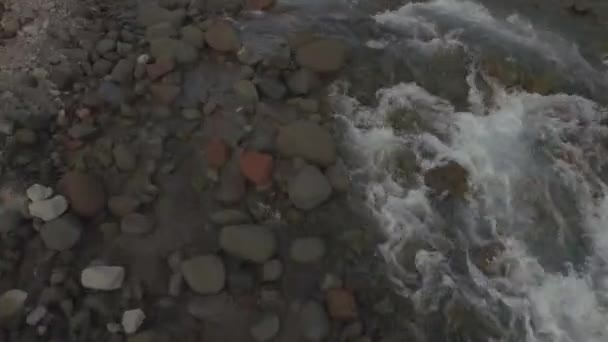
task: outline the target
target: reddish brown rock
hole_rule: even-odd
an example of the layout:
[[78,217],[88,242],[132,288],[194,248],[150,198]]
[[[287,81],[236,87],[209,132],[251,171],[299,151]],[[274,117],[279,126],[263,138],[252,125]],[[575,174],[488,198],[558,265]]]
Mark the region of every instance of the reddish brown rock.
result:
[[106,203],[106,195],[102,183],[95,177],[91,175],[77,172],[69,172],[63,176],[59,184],[59,190],[69,201],[71,207],[74,212],[83,217],[93,217],[100,213],[104,208]]
[[329,314],[332,319],[339,320],[351,320],[357,318],[358,315],[357,310],[357,306],[355,298],[352,292],[345,289],[333,289],[328,291],[326,297],[327,307]]
[[239,50],[241,44],[237,29],[233,25],[232,23],[226,20],[217,20],[213,22],[205,33],[205,40],[209,46],[215,50],[222,52],[235,52]]
[[154,63],[146,65],[146,69],[148,77],[152,80],[155,80],[166,74],[170,72],[174,69],[175,65],[174,61],[171,59],[159,59]]
[[253,151],[248,151],[241,154],[239,162],[241,171],[246,178],[257,185],[267,185],[271,182],[274,163],[272,156],[267,154]]
[[217,138],[210,141],[205,147],[205,155],[209,166],[216,169],[220,168],[228,161],[230,152],[228,146],[225,142]]
[[247,0],[247,7],[251,9],[258,10],[264,10],[269,8],[273,6],[275,2],[274,0]]
[[443,165],[435,167],[427,171],[424,176],[424,180],[426,185],[439,193],[447,193],[453,196],[460,197],[464,196],[469,191],[468,178],[468,171],[458,163],[453,161],[450,161]]
[[164,105],[168,105],[172,104],[180,93],[180,88],[177,86],[169,84],[164,84],[159,83],[150,85],[150,92],[154,100],[159,103]]

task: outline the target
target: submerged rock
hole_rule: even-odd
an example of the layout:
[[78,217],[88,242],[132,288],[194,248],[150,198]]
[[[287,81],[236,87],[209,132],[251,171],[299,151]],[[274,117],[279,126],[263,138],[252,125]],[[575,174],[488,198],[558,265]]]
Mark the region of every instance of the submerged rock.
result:
[[258,342],[270,341],[278,334],[280,327],[280,321],[279,317],[275,314],[265,314],[255,323],[251,326],[250,331],[251,336]]
[[205,40],[209,46],[215,50],[222,52],[237,52],[240,48],[241,44],[238,32],[232,23],[226,20],[217,20],[213,22],[205,33]]
[[22,311],[24,307],[26,301],[28,297],[28,293],[22,290],[18,289],[12,289],[3,293],[0,297],[0,323],[11,319],[19,315]]
[[40,235],[47,248],[57,251],[62,251],[70,249],[77,244],[80,239],[82,230],[82,224],[77,218],[69,215],[64,216],[50,221],[41,227],[40,231]]
[[84,269],[81,274],[81,282],[82,286],[89,289],[109,291],[121,288],[125,277],[125,271],[123,267],[115,266],[91,266]]
[[219,292],[224,288],[226,280],[226,273],[223,261],[218,257],[214,255],[202,255],[182,262],[181,267],[181,271],[189,287],[195,292],[201,294],[214,294]]
[[329,39],[319,39],[301,46],[296,51],[296,60],[301,66],[317,72],[324,73],[339,71],[345,64],[347,55],[347,48],[344,43],[336,39],[327,38]]
[[324,240],[320,238],[316,237],[309,237],[307,238],[299,238],[293,241],[290,248],[290,255],[291,259],[299,263],[311,263],[318,262],[322,259],[325,254],[326,249]]
[[93,217],[104,209],[106,202],[106,195],[102,184],[97,178],[91,175],[77,172],[70,172],[63,177],[59,184],[59,189],[68,199],[73,210],[79,215],[85,217]]
[[262,263],[268,260],[275,254],[277,246],[277,242],[272,230],[266,227],[254,225],[241,225],[237,226],[231,226],[225,227],[221,230],[219,239],[221,248],[233,256],[257,263]]
[[332,136],[326,129],[315,123],[307,121],[299,121],[286,126],[281,129],[277,138],[277,147],[280,153],[287,157],[299,157],[320,166],[330,166],[336,161],[336,146]]
[[300,330],[302,337],[310,341],[323,341],[329,333],[330,327],[329,319],[322,305],[313,301],[308,301],[303,304],[300,313]]
[[288,189],[289,197],[293,204],[299,209],[306,210],[310,210],[318,206],[327,200],[332,195],[332,187],[328,180],[318,168],[313,166],[308,165],[303,167],[289,183]]
[[455,161],[450,161],[444,165],[435,167],[427,171],[424,176],[425,184],[437,192],[442,193],[446,192],[453,196],[462,197],[469,191],[468,178],[468,171]]

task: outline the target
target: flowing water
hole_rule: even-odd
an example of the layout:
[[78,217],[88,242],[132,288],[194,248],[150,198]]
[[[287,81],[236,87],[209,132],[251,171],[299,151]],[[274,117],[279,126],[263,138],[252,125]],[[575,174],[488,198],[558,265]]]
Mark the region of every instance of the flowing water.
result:
[[[275,16],[283,27],[321,26],[331,34],[344,37],[353,44],[356,65],[351,82],[337,82],[332,96],[355,180],[387,241],[377,247],[391,270],[389,276],[400,294],[410,299],[415,308],[419,341],[608,342],[608,113],[603,105],[608,83],[597,41],[590,26],[574,24],[550,2],[547,11],[517,1],[510,7],[503,2],[454,0],[435,0],[405,4],[394,1],[291,1],[282,16]],[[530,86],[513,87],[513,77],[491,77],[484,66],[486,56],[497,56],[541,78]],[[449,172],[461,196],[433,191],[424,175],[442,165],[460,165]],[[550,92],[543,83],[559,83]],[[438,61],[435,56],[457,56]],[[261,21],[249,23],[262,28]]]

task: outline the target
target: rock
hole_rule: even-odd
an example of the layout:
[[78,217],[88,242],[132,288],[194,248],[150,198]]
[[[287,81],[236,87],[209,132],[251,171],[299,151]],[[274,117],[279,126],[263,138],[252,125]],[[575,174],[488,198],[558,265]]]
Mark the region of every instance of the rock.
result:
[[268,261],[263,265],[262,270],[262,277],[263,281],[270,281],[270,282],[279,280],[282,274],[283,270],[283,265],[281,261],[277,259],[273,259]]
[[248,8],[256,10],[264,10],[269,8],[273,6],[275,2],[275,0],[246,0],[247,6]]
[[21,314],[28,296],[27,292],[19,289],[12,289],[3,293],[0,297],[0,322],[4,322],[8,321],[17,316]]
[[173,71],[175,64],[172,59],[163,58],[159,58],[154,63],[146,65],[146,71],[148,76],[151,80],[155,80]]
[[39,184],[33,184],[26,190],[26,194],[29,199],[33,202],[35,202],[45,200],[49,198],[53,195],[53,189]]
[[140,202],[135,198],[128,196],[113,196],[108,201],[108,207],[110,211],[114,216],[121,217],[128,215],[135,212],[138,208],[140,206]]
[[228,161],[230,152],[228,146],[225,142],[220,139],[216,138],[211,140],[206,144],[205,149],[205,153],[207,164],[211,167],[216,169],[221,167]]
[[23,218],[20,211],[8,208],[0,208],[0,234],[4,234],[13,231],[19,227],[21,222]]
[[89,137],[93,135],[97,132],[97,129],[92,122],[79,122],[72,125],[68,130],[68,134],[71,138],[79,140]]
[[170,84],[158,83],[150,85],[149,89],[152,96],[155,101],[160,104],[165,105],[171,105],[175,100],[181,91],[180,87],[175,85]]
[[321,282],[320,287],[323,291],[327,291],[331,289],[341,288],[343,285],[343,280],[335,274],[329,273],[324,276],[322,281]]
[[184,108],[181,113],[183,118],[189,120],[196,120],[202,118],[202,114],[198,109],[194,108]]
[[287,80],[287,84],[291,92],[297,95],[303,95],[307,94],[312,90],[319,86],[321,82],[317,74],[312,71],[303,68],[293,73]]
[[133,79],[133,73],[135,65],[133,61],[126,59],[121,59],[115,66],[112,71],[111,75],[111,79],[116,82],[122,84],[130,84]]
[[[159,330],[146,330],[131,336],[127,337],[127,342],[171,342],[172,340],[169,335],[169,334]],[[121,339],[117,341],[122,341]]]
[[180,45],[180,41],[175,39],[169,38],[158,38],[150,41],[150,53],[155,59],[159,59],[176,60],[176,52]]
[[79,215],[85,217],[93,217],[103,210],[106,202],[106,196],[103,186],[96,177],[88,174],[75,172],[69,172],[63,176],[59,184],[60,192],[66,196],[70,203],[71,208]]
[[47,312],[47,311],[46,307],[42,306],[37,306],[36,308],[29,313],[26,317],[26,323],[31,326],[35,326],[46,316]]
[[157,24],[150,26],[146,28],[145,36],[147,41],[150,42],[156,39],[163,38],[172,38],[176,37],[178,32],[174,25],[168,22],[162,22]]
[[20,27],[19,21],[18,18],[12,15],[5,15],[2,17],[0,17],[2,20],[1,25],[2,23],[2,29],[0,33],[4,38],[12,38],[16,36],[19,31]]
[[222,294],[200,297],[195,297],[190,300],[187,305],[188,313],[194,317],[207,323],[220,323],[225,322],[225,319],[239,310],[239,308],[232,297],[225,293],[220,293]]
[[129,93],[123,88],[110,81],[106,81],[101,83],[100,87],[98,89],[98,94],[100,99],[114,107],[118,108],[122,104],[128,99]]
[[300,313],[300,330],[301,334],[306,340],[319,342],[324,341],[329,333],[330,325],[329,319],[322,305],[313,301],[307,301],[302,306]]
[[237,52],[240,48],[240,40],[237,29],[233,25],[232,23],[226,20],[215,20],[209,27],[205,34],[205,40],[209,46],[215,50],[222,52]]
[[237,58],[239,62],[245,65],[252,66],[260,62],[263,58],[262,54],[258,52],[255,48],[251,47],[252,46],[243,45],[237,53]]
[[325,176],[321,172],[319,169],[313,166],[307,165],[297,172],[296,176],[289,181],[288,190],[290,200],[298,209],[307,210],[313,209],[329,199],[332,193],[331,185]]
[[261,91],[264,96],[269,98],[273,100],[280,100],[284,98],[287,93],[287,89],[283,83],[276,79],[268,77],[264,77],[260,78],[256,78],[255,82]]
[[15,131],[15,139],[18,143],[26,145],[32,145],[36,143],[37,142],[37,138],[36,134],[33,130],[26,128],[21,128]]
[[68,207],[68,203],[65,197],[60,195],[58,195],[46,200],[34,202],[29,204],[29,211],[32,216],[39,218],[45,221],[50,221],[59,217],[66,211]]
[[116,48],[116,40],[110,39],[103,39],[96,43],[96,51],[101,55],[103,55],[112,51]]
[[149,233],[153,228],[154,224],[152,220],[146,216],[142,214],[136,213],[132,213],[123,217],[121,221],[121,229],[122,233],[130,235],[141,235]]
[[251,262],[262,263],[269,259],[275,254],[277,247],[277,242],[273,232],[269,228],[255,225],[238,225],[225,227],[221,230],[219,239],[220,245],[228,254]]
[[49,80],[55,84],[59,90],[69,90],[72,86],[77,78],[77,74],[73,66],[63,63],[53,68],[50,73]]
[[256,86],[252,82],[248,80],[240,80],[234,83],[233,88],[235,92],[241,99],[247,103],[251,104],[255,104],[259,101],[259,97]]
[[181,28],[181,36],[182,40],[195,47],[200,49],[204,47],[205,35],[197,26],[193,25],[188,25]]
[[168,294],[173,297],[177,297],[181,294],[183,281],[184,279],[182,274],[180,273],[175,273],[171,275],[169,282],[168,290]]
[[435,191],[441,193],[446,192],[453,196],[462,197],[469,191],[468,180],[468,171],[455,161],[450,161],[444,165],[432,168],[424,174],[424,180],[426,185]]
[[336,320],[351,320],[357,318],[358,315],[357,310],[357,305],[354,296],[351,291],[343,289],[332,289],[327,292],[326,298],[327,306],[329,313],[330,317]]
[[294,241],[291,245],[290,250],[290,255],[291,259],[297,262],[302,263],[312,263],[319,262],[324,257],[326,248],[325,243],[321,238],[315,237],[310,237],[306,238],[299,238]]
[[118,42],[117,45],[116,49],[117,53],[124,57],[128,56],[133,50],[133,45],[128,43],[120,42]]
[[196,47],[184,41],[178,41],[176,46],[175,57],[176,62],[183,64],[191,64],[197,61],[199,56],[198,51]]
[[70,249],[76,245],[80,239],[83,228],[81,222],[75,217],[68,214],[62,217],[57,218],[44,224],[40,230],[40,235],[46,247],[52,250],[59,251],[64,251]]
[[160,23],[167,22],[171,23],[173,26],[177,27],[181,25],[185,18],[186,14],[183,9],[179,9],[171,11],[155,5],[147,5],[145,6],[140,6],[140,7],[137,19],[138,23],[143,26],[149,27]]
[[350,186],[350,179],[347,168],[341,160],[337,160],[337,162],[326,170],[326,176],[331,184],[334,190],[341,192],[345,192],[349,190]]
[[115,290],[121,288],[125,277],[125,271],[123,267],[117,266],[91,266],[84,269],[81,274],[81,282],[82,286],[88,289],[108,291]]
[[333,139],[330,133],[324,128],[315,123],[306,121],[297,121],[281,129],[277,138],[277,147],[280,153],[287,157],[299,157],[320,166],[330,166],[336,161],[336,147]]
[[198,256],[183,262],[181,266],[181,271],[189,287],[195,292],[201,294],[214,294],[219,292],[224,288],[226,280],[226,274],[224,265],[221,259],[214,255],[206,255],[202,256]]
[[269,341],[273,339],[278,333],[280,328],[280,322],[279,317],[275,314],[265,314],[255,323],[251,326],[250,331],[251,336],[258,342]]
[[301,66],[320,73],[325,73],[334,72],[340,70],[346,62],[347,48],[341,41],[329,38],[330,39],[320,39],[301,46],[296,51],[296,60]]
[[136,158],[127,147],[123,144],[116,144],[113,148],[112,153],[113,151],[113,156],[115,164],[119,170],[124,171],[131,171],[135,170],[136,166]]
[[121,323],[124,331],[127,334],[134,334],[139,328],[143,323],[146,317],[145,313],[141,309],[137,308],[139,309],[128,310],[123,313],[122,319]]
[[211,214],[210,219],[212,223],[222,226],[231,225],[237,225],[241,224],[250,223],[251,219],[248,214],[238,210],[232,209],[228,209],[220,211]]
[[219,201],[226,204],[234,204],[239,202],[244,198],[246,191],[246,181],[240,171],[240,167],[236,158],[232,158],[221,170],[219,181],[219,185],[215,197]]
[[272,180],[272,175],[274,164],[272,156],[268,154],[251,151],[246,151],[241,154],[239,158],[240,169],[243,175],[250,181],[259,186],[269,185]]
[[[287,104],[296,108],[300,111],[306,113],[318,113],[320,108],[319,101],[315,99],[297,98],[293,98],[286,101]],[[317,122],[319,121],[314,121]]]

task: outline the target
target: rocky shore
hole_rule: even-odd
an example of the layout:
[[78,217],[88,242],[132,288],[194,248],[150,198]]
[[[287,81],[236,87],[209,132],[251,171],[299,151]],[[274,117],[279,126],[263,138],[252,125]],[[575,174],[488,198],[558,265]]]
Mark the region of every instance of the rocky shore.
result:
[[208,1],[161,0],[157,2],[126,3],[92,2],[75,4],[66,24],[49,15],[50,21],[41,24],[42,13],[34,11],[30,18],[19,17],[18,5],[1,7],[3,44],[17,48],[22,40],[33,37],[31,25],[49,30],[37,60],[5,74],[13,83],[2,92],[2,207],[0,222],[0,341],[127,341],[131,342],[192,341],[402,341],[407,331],[407,306],[392,291],[375,254],[376,233],[366,223],[350,193],[350,176],[339,152],[326,88],[349,61],[349,43],[316,31],[291,34],[271,49],[247,39],[238,22],[241,15],[272,9],[272,0]]

